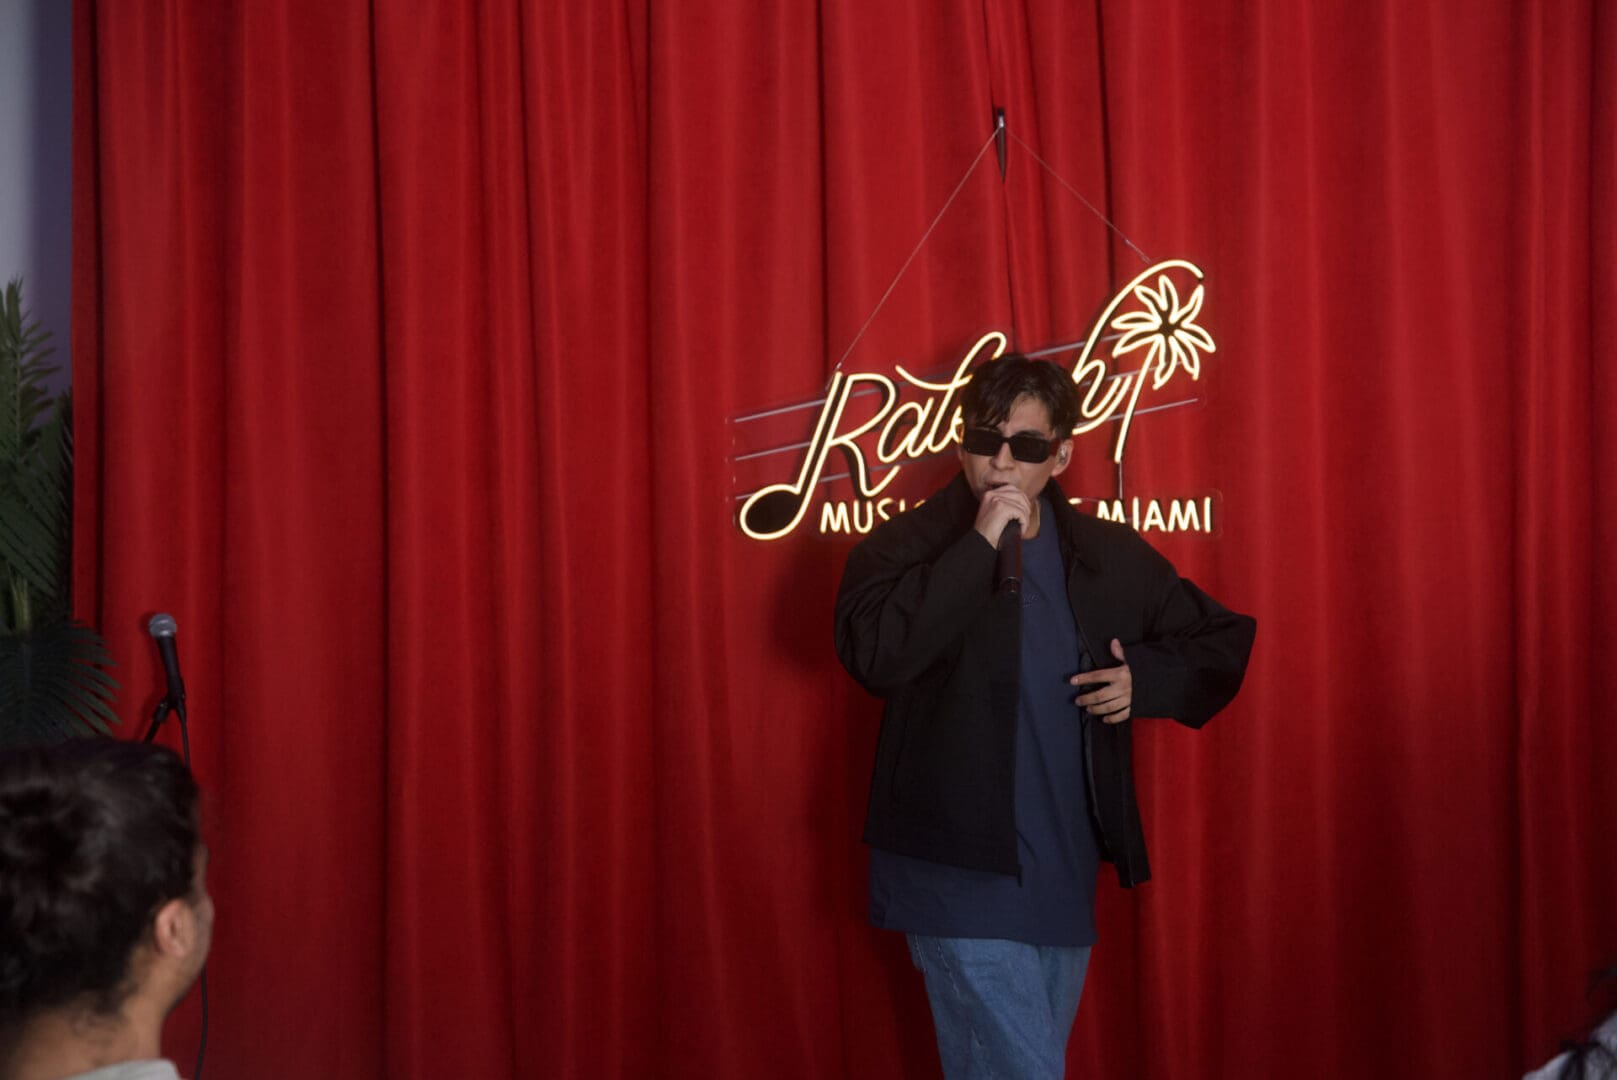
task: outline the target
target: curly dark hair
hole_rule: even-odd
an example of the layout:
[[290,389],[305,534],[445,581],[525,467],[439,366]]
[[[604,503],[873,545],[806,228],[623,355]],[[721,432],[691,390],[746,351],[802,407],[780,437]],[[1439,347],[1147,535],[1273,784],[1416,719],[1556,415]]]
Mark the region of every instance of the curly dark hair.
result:
[[95,1014],[114,1015],[133,990],[130,959],[158,910],[168,901],[193,894],[194,860],[200,841],[197,786],[187,766],[172,751],[147,744],[96,738],[0,753],[0,1033],[12,1033],[31,1016],[82,1002]]
[[998,360],[979,365],[961,395],[962,417],[966,427],[995,427],[1006,419],[1018,398],[1029,395],[1044,404],[1049,412],[1054,434],[1065,438],[1076,425],[1079,413],[1079,393],[1070,373],[1049,361],[1031,360],[1019,353],[1009,353]]

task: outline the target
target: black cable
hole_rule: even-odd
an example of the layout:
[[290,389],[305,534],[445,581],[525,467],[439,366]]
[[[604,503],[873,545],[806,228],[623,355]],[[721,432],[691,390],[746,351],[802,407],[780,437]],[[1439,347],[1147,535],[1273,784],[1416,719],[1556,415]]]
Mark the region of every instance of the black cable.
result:
[[[201,1016],[201,1025],[199,1041],[193,1075],[193,1080],[202,1080],[209,1019],[206,960],[199,975],[199,985]],[[182,744],[182,755],[188,769],[191,767],[191,756],[189,743],[186,710],[182,700],[174,710],[178,718]]]
[[208,1024],[208,1003],[206,969],[205,963],[199,977],[201,1008],[201,1027],[193,1080],[201,1080],[203,1073],[203,1065],[207,1040]]

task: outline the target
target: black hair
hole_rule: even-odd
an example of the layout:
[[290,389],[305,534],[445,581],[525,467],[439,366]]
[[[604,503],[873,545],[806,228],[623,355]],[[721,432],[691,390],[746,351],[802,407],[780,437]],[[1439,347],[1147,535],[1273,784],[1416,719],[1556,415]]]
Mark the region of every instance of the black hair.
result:
[[1016,401],[1023,396],[1031,397],[1044,404],[1049,413],[1054,435],[1064,438],[1070,435],[1078,420],[1080,395],[1070,373],[1049,361],[1031,360],[1019,353],[1010,353],[997,360],[982,364],[976,370],[961,395],[962,417],[966,427],[996,427],[1007,418]]
[[168,901],[193,894],[194,861],[200,842],[196,781],[178,756],[163,747],[96,737],[0,753],[0,1035],[14,1035],[23,1022],[40,1013],[82,1004],[97,1015],[113,1016],[134,989],[130,962],[158,910]]

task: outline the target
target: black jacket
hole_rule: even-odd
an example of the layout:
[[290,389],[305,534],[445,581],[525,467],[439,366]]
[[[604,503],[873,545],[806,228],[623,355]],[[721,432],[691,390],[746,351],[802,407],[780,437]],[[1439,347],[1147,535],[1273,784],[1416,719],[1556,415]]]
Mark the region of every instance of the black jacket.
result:
[[[1008,874],[1018,873],[1013,787],[1020,667],[1020,608],[1016,599],[993,593],[995,551],[973,528],[978,503],[961,475],[925,503],[879,526],[849,555],[836,604],[835,644],[842,663],[855,679],[886,702],[876,755],[864,839],[878,848],[953,865]],[[1057,534],[1082,650],[1081,669],[1113,666],[1109,642],[1120,639],[1133,675],[1132,717],[1168,717],[1198,728],[1234,697],[1242,680],[1256,629],[1253,618],[1228,611],[1186,579],[1129,527],[1076,513],[1053,480],[1045,489]],[[1132,777],[1131,722],[1084,721],[1091,814],[1102,857],[1114,863],[1124,887],[1148,880],[1149,869]]]

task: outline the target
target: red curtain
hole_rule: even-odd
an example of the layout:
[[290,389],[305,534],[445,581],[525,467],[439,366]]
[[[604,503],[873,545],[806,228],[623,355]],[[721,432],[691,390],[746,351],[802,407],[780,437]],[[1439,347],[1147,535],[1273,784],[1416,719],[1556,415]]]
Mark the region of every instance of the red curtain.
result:
[[[1218,490],[1216,537],[1152,536],[1185,573],[1261,623],[1243,696],[1202,733],[1141,722],[1137,766],[1156,879],[1128,894],[1102,881],[1101,932],[1070,1056],[1075,1076],[1504,1076],[1545,1058],[1586,1017],[1585,975],[1617,956],[1617,868],[1600,826],[1617,818],[1612,786],[1617,514],[1616,282],[1617,10],[1596,0],[1543,4],[986,0],[876,4],[212,4],[76,1],[75,365],[78,426],[76,575],[80,608],[113,638],[133,734],[160,681],[142,616],[163,608],[179,619],[217,896],[209,1076],[922,1077],[937,1071],[923,994],[898,940],[865,927],[859,826],[879,707],[843,677],[830,652],[830,605],[847,542],[807,535],[761,544],[736,529],[737,494],[790,475],[741,456],[737,418],[818,397],[833,371],[944,371],[983,330],[1006,329],[1023,349],[1082,338],[1101,303],[1151,256],[1192,258],[1207,271],[1208,355],[1193,408],[1138,419],[1123,483],[1129,492]],[[1015,136],[1004,181],[984,148],[995,103]],[[168,1052],[187,1062],[198,1030],[194,999],[170,1023]],[[1107,495],[1109,444],[1081,439],[1085,481]],[[807,439],[811,409],[777,419],[776,442]]]

